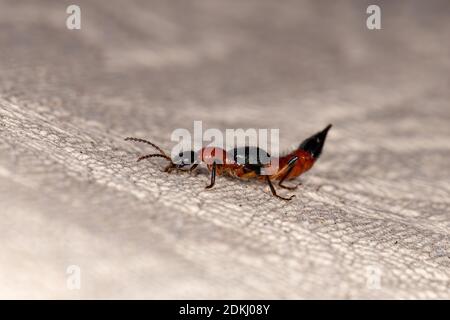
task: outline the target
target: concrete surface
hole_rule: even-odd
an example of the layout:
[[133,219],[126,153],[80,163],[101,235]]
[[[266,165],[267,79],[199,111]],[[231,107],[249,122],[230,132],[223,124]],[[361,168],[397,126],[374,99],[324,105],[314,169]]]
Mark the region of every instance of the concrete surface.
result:
[[[450,104],[450,6],[448,1],[374,1],[382,7],[382,30],[370,31],[365,27],[366,1],[118,1],[0,1],[0,298],[450,298]],[[168,175],[161,172],[161,160],[136,164],[135,157],[151,149],[122,141],[127,135],[148,138],[168,149],[172,130],[192,127],[193,120],[201,120],[207,128],[280,128],[281,146],[287,149],[329,123],[334,124],[321,159],[305,177],[294,201],[286,203],[272,197],[260,183],[220,178],[214,190],[203,191],[209,176]],[[82,7],[82,30],[66,30],[66,6],[75,2]],[[66,268],[72,264],[81,267],[81,290],[68,290]]]

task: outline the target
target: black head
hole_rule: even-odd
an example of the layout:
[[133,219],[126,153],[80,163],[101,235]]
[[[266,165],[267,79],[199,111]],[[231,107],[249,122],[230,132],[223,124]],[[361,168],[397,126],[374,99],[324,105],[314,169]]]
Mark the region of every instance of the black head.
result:
[[181,151],[177,156],[172,159],[173,165],[174,163],[177,167],[181,168],[185,166],[194,164],[196,162],[197,158],[197,153],[194,151]]
[[320,157],[326,138],[327,134],[329,130],[332,126],[330,123],[326,128],[310,137],[305,140],[300,144],[299,149],[301,149],[308,152],[312,155],[312,157],[316,159]]

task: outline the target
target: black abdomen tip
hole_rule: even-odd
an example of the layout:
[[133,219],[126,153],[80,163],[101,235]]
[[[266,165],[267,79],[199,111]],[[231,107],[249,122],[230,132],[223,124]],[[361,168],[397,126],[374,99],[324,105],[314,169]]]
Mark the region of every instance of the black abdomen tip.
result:
[[317,133],[305,140],[300,144],[299,149],[301,149],[308,152],[312,155],[313,158],[318,159],[321,154],[326,138],[327,134],[329,130],[332,126],[332,124],[330,124],[321,131]]

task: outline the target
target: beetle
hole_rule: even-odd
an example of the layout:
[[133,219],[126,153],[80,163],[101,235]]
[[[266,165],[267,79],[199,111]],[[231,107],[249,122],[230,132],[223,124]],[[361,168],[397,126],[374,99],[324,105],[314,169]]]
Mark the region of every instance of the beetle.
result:
[[[153,143],[144,139],[129,137],[125,138],[126,141],[130,141],[146,143],[156,149],[159,153],[148,154],[137,158],[138,162],[142,160],[157,157],[166,159],[170,163],[165,167],[164,171],[169,173],[174,170],[178,171],[180,170],[192,172],[201,163],[205,163],[210,173],[210,184],[204,188],[209,189],[215,186],[216,176],[225,175],[242,179],[250,179],[254,178],[265,181],[268,185],[274,197],[284,200],[291,200],[295,195],[286,198],[278,195],[272,181],[278,181],[278,186],[285,189],[291,190],[295,190],[301,183],[294,186],[285,185],[285,181],[294,179],[310,169],[321,155],[328,132],[333,125],[330,124],[322,130],[306,139],[300,144],[298,148],[287,154],[283,155],[278,158],[278,167],[271,168],[271,164],[274,162],[275,158],[259,147],[255,146],[236,147],[228,151],[217,147],[204,147],[198,151],[189,150],[180,152],[176,157],[172,158],[165,153],[162,149]],[[262,174],[264,169],[268,169],[273,169],[270,174]],[[182,169],[189,166],[188,170]]]

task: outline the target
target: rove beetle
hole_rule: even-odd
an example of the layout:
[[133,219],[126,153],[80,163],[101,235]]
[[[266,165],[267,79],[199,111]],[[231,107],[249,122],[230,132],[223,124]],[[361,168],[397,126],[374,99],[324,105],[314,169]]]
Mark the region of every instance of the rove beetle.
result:
[[301,183],[294,186],[289,186],[282,184],[287,180],[292,180],[309,170],[320,156],[326,139],[327,133],[332,126],[330,123],[326,128],[306,139],[301,143],[297,149],[289,153],[278,158],[278,165],[272,173],[268,175],[262,175],[262,169],[270,168],[272,157],[265,151],[258,147],[237,147],[228,151],[217,147],[205,147],[196,152],[191,150],[181,152],[173,159],[164,152],[161,148],[149,141],[142,139],[129,137],[124,140],[146,143],[160,152],[158,153],[145,155],[138,158],[137,161],[155,157],[165,158],[170,163],[165,167],[164,171],[169,173],[173,170],[177,171],[189,165],[189,172],[195,170],[200,163],[205,163],[208,169],[211,172],[210,183],[205,189],[210,189],[215,185],[216,175],[226,175],[243,179],[257,178],[260,180],[265,180],[269,186],[271,191],[274,196],[283,200],[291,200],[295,195],[286,198],[278,195],[273,185],[272,180],[279,180],[278,186],[285,189],[291,190],[295,190]]

